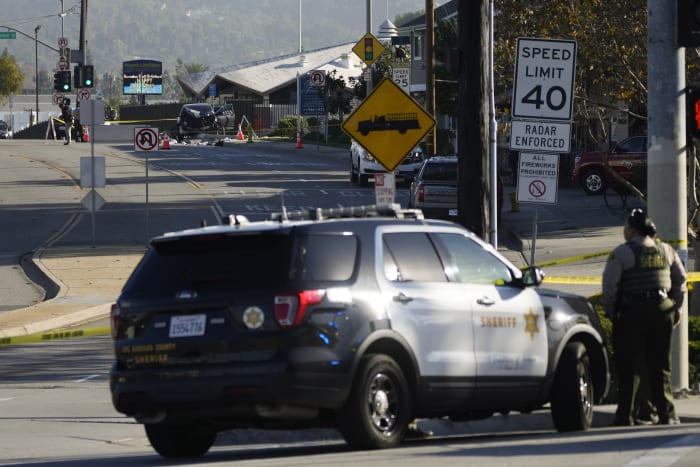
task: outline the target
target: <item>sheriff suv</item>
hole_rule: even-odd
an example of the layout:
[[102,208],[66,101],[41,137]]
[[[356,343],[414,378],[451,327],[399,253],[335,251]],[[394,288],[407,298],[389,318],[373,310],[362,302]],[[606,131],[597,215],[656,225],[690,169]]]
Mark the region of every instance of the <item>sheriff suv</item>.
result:
[[227,225],[206,226],[155,237],[110,311],[115,360],[109,377],[114,408],[144,424],[151,446],[164,457],[202,456],[213,445],[218,431],[236,428],[337,427],[353,449],[392,448],[404,441],[410,423],[417,418],[479,419],[510,411],[531,412],[548,404],[557,430],[587,430],[592,424],[593,405],[608,392],[608,362],[601,325],[590,301],[583,297],[539,289],[544,273],[537,267],[520,270],[471,232],[452,222],[424,219],[421,212],[393,204],[279,213],[266,221],[252,222],[232,214]]

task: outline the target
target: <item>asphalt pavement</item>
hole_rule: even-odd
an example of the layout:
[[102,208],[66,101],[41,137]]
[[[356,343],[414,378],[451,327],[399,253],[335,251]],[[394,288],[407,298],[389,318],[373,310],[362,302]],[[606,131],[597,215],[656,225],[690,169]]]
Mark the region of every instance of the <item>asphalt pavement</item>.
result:
[[[580,189],[569,187],[558,188],[557,203],[544,205],[522,203],[515,210],[509,201],[509,193],[516,188],[505,187],[505,201],[498,233],[498,250],[517,266],[522,267],[533,262],[544,267],[547,277],[545,285],[549,288],[590,296],[600,293],[600,277],[608,252],[622,241],[622,226],[628,210],[639,205],[637,200],[627,199],[625,204],[622,199],[614,195],[607,198],[584,195]],[[145,251],[145,245],[104,244],[92,245],[89,233],[89,221],[83,214],[76,214],[56,233],[47,233],[47,241],[26,260],[32,264],[24,270],[37,269],[32,280],[43,282],[42,286],[55,288],[51,298],[24,308],[0,312],[0,344],[7,344],[28,335],[59,333],[64,329],[106,318],[126,279]],[[678,401],[680,417],[700,422],[700,396]],[[327,151],[337,157],[338,151],[322,149],[310,144],[299,150],[290,144],[290,152],[309,151]],[[118,229],[118,224],[111,227]]]

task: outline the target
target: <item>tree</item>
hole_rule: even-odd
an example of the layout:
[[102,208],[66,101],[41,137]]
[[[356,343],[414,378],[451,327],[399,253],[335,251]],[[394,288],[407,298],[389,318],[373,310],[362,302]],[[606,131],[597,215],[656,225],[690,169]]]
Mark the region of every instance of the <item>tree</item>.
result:
[[516,41],[517,37],[529,37],[577,40],[577,59],[574,109],[575,123],[586,128],[590,140],[598,142],[598,131],[606,140],[608,127],[603,123],[609,110],[621,110],[628,114],[631,126],[644,127],[647,114],[647,78],[646,74],[647,56],[647,15],[646,0],[567,0],[499,0],[496,5],[498,14],[495,19],[494,50],[494,70],[497,94],[510,96],[513,83],[513,75]]
[[24,77],[13,56],[10,55],[5,52],[0,57],[0,98],[4,103],[10,93],[20,93]]
[[197,73],[208,71],[211,68],[207,65],[203,64],[197,62],[185,63],[180,59],[178,57],[175,71],[177,75],[181,75]]
[[342,121],[343,115],[349,113],[352,109],[350,104],[351,96],[348,92],[346,83],[342,76],[340,77],[337,76],[337,70],[332,70],[326,77],[326,84],[325,89],[327,97],[327,111],[331,114],[336,114],[339,116],[339,120]]

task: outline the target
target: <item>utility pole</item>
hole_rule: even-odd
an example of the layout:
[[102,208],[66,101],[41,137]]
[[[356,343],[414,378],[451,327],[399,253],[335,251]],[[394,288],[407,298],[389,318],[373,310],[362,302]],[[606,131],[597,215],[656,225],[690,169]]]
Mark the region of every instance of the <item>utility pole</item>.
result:
[[[366,0],[366,27],[367,33],[372,33],[372,0]],[[367,70],[366,91],[366,96],[369,96],[373,88],[372,66],[368,66]]]
[[[676,3],[665,0],[647,0],[648,16],[648,167],[648,202],[649,214],[656,224],[659,237],[675,247],[687,268],[688,258],[687,231],[687,197],[685,127],[685,63],[684,48],[678,48],[676,36]],[[681,323],[675,328],[672,345],[672,389],[676,391],[688,389],[688,307],[687,299],[683,306]]]
[[[435,108],[435,72],[434,74],[435,62],[434,46],[435,40],[434,27],[435,23],[434,12],[434,0],[426,0],[425,5],[426,14],[425,15],[425,25],[426,29],[425,36],[425,51],[426,95],[426,110],[434,119],[436,115]],[[427,157],[430,158],[435,154],[436,130],[434,127],[427,135],[426,140]]]
[[459,182],[458,197],[458,221],[484,240],[490,241],[488,224],[489,216],[489,184],[488,180],[490,171],[488,130],[489,128],[488,101],[485,96],[488,88],[488,40],[487,36],[489,0],[475,0],[471,1],[460,1],[458,5],[459,93],[458,151]]

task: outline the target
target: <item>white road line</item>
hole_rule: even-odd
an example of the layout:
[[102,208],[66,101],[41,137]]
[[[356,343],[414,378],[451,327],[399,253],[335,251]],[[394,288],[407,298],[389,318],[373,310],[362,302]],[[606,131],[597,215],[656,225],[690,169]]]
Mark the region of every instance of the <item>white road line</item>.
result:
[[100,377],[100,375],[98,374],[93,374],[77,380],[73,382],[84,382],[95,379]]

